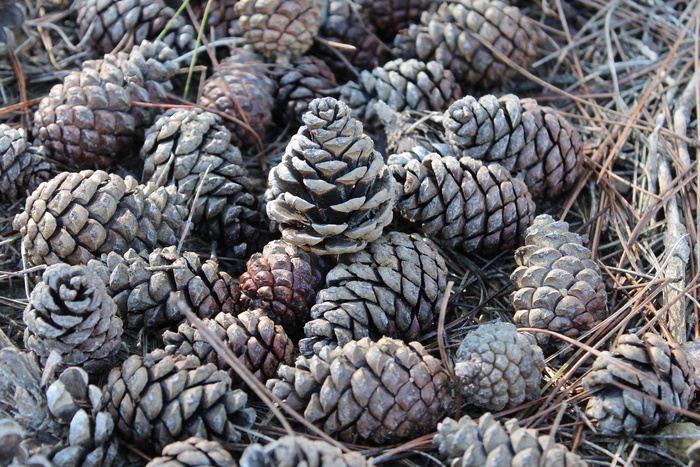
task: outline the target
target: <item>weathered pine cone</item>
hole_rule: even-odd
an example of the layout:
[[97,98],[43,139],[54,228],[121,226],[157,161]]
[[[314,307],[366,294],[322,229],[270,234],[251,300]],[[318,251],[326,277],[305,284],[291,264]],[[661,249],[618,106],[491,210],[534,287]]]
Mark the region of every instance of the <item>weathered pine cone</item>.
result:
[[234,467],[237,465],[230,453],[224,449],[222,445],[217,441],[211,441],[197,437],[191,437],[183,441],[177,441],[167,445],[163,448],[160,456],[151,460],[145,467],[202,467],[206,466],[223,467]]
[[518,333],[516,327],[509,323],[490,323],[481,325],[466,335],[456,353],[454,372],[459,381],[459,389],[469,403],[491,411],[497,411],[517,406],[538,396],[540,383],[544,366],[544,357],[541,349],[536,345],[534,337],[528,334]]
[[0,202],[14,202],[35,190],[42,182],[46,181],[55,175],[57,171],[54,163],[46,158],[43,147],[27,146],[26,130],[22,128],[16,129],[4,124],[0,124]]
[[191,221],[206,239],[219,240],[232,249],[232,255],[238,257],[245,256],[249,242],[254,242],[261,219],[251,181],[245,168],[240,151],[231,143],[232,135],[216,114],[199,109],[174,108],[167,111],[146,131],[144,144],[140,154],[144,161],[143,180],[161,186],[172,185],[181,196],[189,213],[197,197]]
[[348,106],[333,98],[315,99],[310,105],[310,110],[303,117],[305,124],[291,140],[280,163],[269,172],[269,183],[274,199],[267,204],[267,212],[270,218],[280,223],[283,240],[321,255],[350,253],[364,249],[367,243],[376,240],[382,233],[382,228],[391,222],[395,190],[395,182],[382,157],[374,148],[372,140],[363,133],[362,124],[351,116]]
[[117,307],[99,277],[85,266],[70,266],[64,263],[60,263],[51,266],[44,270],[41,281],[34,288],[30,297],[30,306],[25,309],[23,319],[27,326],[24,338],[26,348],[35,352],[44,366],[51,351],[57,351],[62,357],[61,366],[81,365],[87,372],[98,373],[110,367],[112,359],[121,346],[122,322],[117,315]]
[[305,324],[304,331],[307,337],[300,342],[300,348],[303,354],[309,355],[328,345],[344,345],[350,341],[368,337],[374,340],[384,336],[410,341],[436,328],[435,320],[446,285],[447,269],[444,260],[433,243],[416,235],[392,232],[371,243],[365,250],[347,256],[326,275],[326,287],[318,293],[317,302],[311,309],[311,320]]
[[167,189],[153,185],[141,185],[132,177],[121,178],[117,175],[99,171],[84,170],[78,173],[64,172],[41,184],[27,199],[24,210],[14,218],[13,227],[21,233],[23,246],[27,253],[28,265],[49,264],[64,262],[71,264],[84,264],[102,253],[115,252],[121,253],[131,248],[141,251],[149,251],[159,245],[177,243],[187,213],[175,195]]
[[323,440],[311,440],[303,436],[295,435],[287,435],[263,446],[257,443],[249,445],[245,450],[240,461],[240,467],[314,466],[319,467],[369,467],[370,463],[358,452],[343,453],[341,449]]
[[[698,381],[682,348],[673,341],[669,341],[649,331],[640,338],[634,334],[621,335],[611,351],[604,351],[595,361],[589,373],[582,380],[584,389],[591,391],[599,390],[589,399],[585,415],[596,420],[597,427],[603,434],[632,436],[638,432],[652,430],[660,426],[672,423],[679,416],[676,411],[667,409],[645,396],[650,396],[672,406],[687,409],[693,400]],[[642,393],[641,395],[613,386],[614,381]]]
[[397,208],[401,216],[410,221],[419,223],[422,234],[440,239],[446,247],[459,249],[465,252],[477,251],[482,254],[489,255],[514,247],[520,240],[533,218],[535,206],[524,183],[512,177],[506,169],[497,164],[486,165],[479,161],[468,157],[457,159],[453,157],[442,157],[432,152],[419,161],[409,153],[405,164],[391,164],[390,168],[399,185]]
[[[275,376],[280,364],[291,365],[293,355],[293,344],[282,326],[275,324],[260,308],[242,312],[236,316],[229,313],[220,313],[210,319],[203,320],[209,331],[213,333],[222,344],[230,350],[262,383]],[[189,322],[185,322],[178,327],[177,332],[167,331],[162,335],[166,352],[172,355],[196,355],[202,363],[213,363],[218,369],[227,371],[234,386],[242,385],[242,380],[238,374],[218,353],[196,327]]]
[[288,120],[295,120],[303,124],[302,115],[306,112],[311,101],[325,96],[329,90],[337,87],[335,75],[324,61],[313,56],[303,56],[293,60],[287,67],[276,70],[280,73],[277,100],[278,106]]
[[467,96],[453,103],[445,113],[443,121],[447,138],[453,144],[455,152],[487,162],[497,162],[524,181],[534,199],[554,199],[574,187],[583,170],[583,151],[578,131],[552,107],[539,106],[534,99],[521,99],[511,94],[497,98],[489,94],[476,100],[473,96]]
[[43,144],[48,154],[58,161],[77,168],[103,168],[131,154],[136,144],[157,113],[157,109],[133,105],[134,101],[147,102],[166,100],[166,94],[173,88],[170,79],[179,68],[174,61],[175,53],[162,42],[152,43],[145,41],[128,53],[106,54],[103,59],[84,62],[81,71],[70,72],[64,79],[62,84],[56,84],[42,101],[34,115],[33,133],[37,144]]
[[503,423],[494,419],[492,413],[486,413],[476,420],[464,415],[458,422],[448,417],[438,425],[438,433],[433,439],[433,444],[437,446],[441,457],[446,458],[452,467],[514,467],[529,466],[552,467],[586,467],[587,463],[565,446],[561,444],[553,442],[550,435],[538,435],[538,430],[519,427],[517,419],[513,418]]
[[424,11],[428,10],[433,2],[430,0],[361,0],[363,17],[376,28],[378,36],[387,41],[391,41],[398,32],[407,28],[411,25],[419,22],[421,15]]
[[172,358],[162,350],[156,350],[144,356],[133,355],[120,366],[113,369],[104,388],[103,407],[110,412],[116,421],[116,431],[124,440],[150,452],[159,454],[163,447],[175,441],[182,440],[195,436],[211,440],[235,442],[241,440],[241,434],[236,427],[250,428],[255,421],[255,410],[246,407],[247,397],[243,391],[231,389],[231,381],[226,372],[217,370],[213,364],[203,364],[194,356]]
[[405,152],[415,152],[419,160],[431,153],[437,153],[441,156],[449,156],[456,157],[456,153],[447,140],[442,123],[444,113],[435,111],[419,111],[405,110],[399,113],[386,103],[382,101],[378,101],[373,104],[374,110],[386,136],[386,154],[388,155],[387,164],[405,163],[415,157],[400,158],[395,157]]
[[[525,244],[516,251],[515,259],[518,266],[511,276],[511,281],[516,289],[511,298],[515,312],[514,321],[517,326],[548,329],[575,339],[591,329],[607,317],[606,290],[598,265],[592,258],[592,252],[582,244],[586,240],[578,234],[570,232],[568,222],[556,221],[549,215],[539,215],[525,233]],[[536,339],[545,352],[549,353],[568,344],[556,340],[548,334],[536,333]]]
[[294,367],[283,366],[278,370],[279,379],[268,380],[267,386],[293,409],[301,411],[306,419],[320,427],[328,434],[338,436],[344,440],[370,440],[376,443],[391,443],[434,430],[437,423],[452,404],[449,378],[438,359],[430,356],[418,342],[407,343],[386,337],[375,343],[368,338],[350,342],[344,346],[333,349],[326,347],[320,353],[309,358],[299,357]]
[[90,261],[88,265],[102,280],[113,297],[126,324],[127,329],[157,331],[167,328],[174,328],[185,319],[180,308],[174,301],[169,301],[171,293],[175,292],[194,312],[199,318],[211,318],[220,312],[233,313],[238,311],[238,288],[227,273],[219,270],[218,263],[212,260],[201,262],[197,254],[190,252],[178,253],[175,246],[154,249],[145,259],[134,250],[127,251],[123,256],[114,252],[104,256],[101,260]]

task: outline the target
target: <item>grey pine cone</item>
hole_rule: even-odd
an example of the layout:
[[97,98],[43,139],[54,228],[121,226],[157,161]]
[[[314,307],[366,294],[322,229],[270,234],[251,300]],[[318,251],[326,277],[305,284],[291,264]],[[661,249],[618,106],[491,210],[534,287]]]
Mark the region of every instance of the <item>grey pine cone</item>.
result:
[[369,467],[369,463],[360,453],[356,452],[343,453],[341,449],[323,440],[311,440],[303,436],[298,435],[292,436],[288,435],[262,446],[256,443],[250,445],[246,448],[240,461],[240,467],[293,467],[297,466],[320,467]]
[[145,467],[202,467],[206,466],[221,467],[235,467],[236,463],[230,453],[224,449],[222,445],[217,441],[212,441],[197,437],[192,437],[182,441],[177,441],[167,445],[163,449],[160,456],[150,461]]

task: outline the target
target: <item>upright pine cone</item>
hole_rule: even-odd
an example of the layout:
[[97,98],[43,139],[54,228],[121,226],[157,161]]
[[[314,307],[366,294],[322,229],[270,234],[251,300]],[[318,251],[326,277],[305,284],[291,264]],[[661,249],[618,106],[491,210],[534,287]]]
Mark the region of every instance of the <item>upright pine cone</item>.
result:
[[191,221],[205,237],[211,240],[219,239],[233,249],[233,256],[244,256],[250,242],[255,240],[262,215],[257,211],[257,201],[252,193],[253,187],[243,163],[240,151],[231,143],[232,135],[216,114],[199,109],[174,108],[167,111],[147,130],[141,156],[145,160],[143,177],[146,182],[152,182],[160,186],[172,185],[185,201],[189,213],[196,196],[197,200]]
[[[600,431],[606,434],[622,434],[631,436],[641,431],[652,430],[659,426],[671,423],[678,417],[678,413],[657,404],[645,395],[656,398],[672,406],[687,409],[693,400],[698,381],[682,348],[673,341],[667,341],[658,335],[648,332],[640,338],[634,334],[626,334],[621,336],[611,351],[604,351],[595,361],[589,373],[584,376],[583,385],[586,390],[602,389],[591,396],[586,409],[586,415],[597,420],[596,424]],[[642,393],[641,395],[613,386],[614,381]]]
[[430,0],[361,0],[363,17],[371,24],[375,26],[378,36],[387,41],[393,40],[395,35],[400,31],[407,28],[413,24],[419,22],[421,15],[424,11],[428,10],[433,2]]
[[311,440],[303,436],[295,435],[287,435],[263,446],[257,443],[248,445],[243,453],[239,467],[315,466],[320,467],[368,467],[372,465],[358,452],[354,451],[345,453],[339,448],[323,440]]
[[132,247],[138,251],[150,250],[161,244],[176,244],[186,218],[186,212],[179,203],[176,196],[165,188],[159,188],[152,184],[139,186],[137,181],[131,176],[124,178],[101,171],[84,170],[78,173],[63,172],[47,182],[42,183],[26,201],[25,210],[15,217],[12,226],[23,235],[22,243],[26,251],[30,265],[49,264],[64,262],[71,264],[85,264],[97,255],[110,252],[123,252]]
[[181,314],[182,310],[173,302],[168,300],[173,291],[201,318],[213,317],[220,312],[232,313],[238,311],[238,288],[227,273],[219,270],[218,262],[207,260],[203,264],[194,252],[178,253],[175,246],[154,249],[146,259],[132,249],[121,255],[112,251],[101,260],[90,261],[88,266],[96,272],[107,286],[108,291],[113,297],[125,321],[127,329],[140,330],[144,328],[154,331],[177,326],[185,319]]
[[163,101],[172,87],[170,79],[179,68],[173,60],[176,54],[162,42],[152,43],[145,41],[128,53],[106,54],[103,59],[84,62],[81,71],[70,72],[61,83],[54,86],[47,97],[43,98],[34,116],[33,134],[37,143],[45,146],[47,153],[55,159],[68,165],[79,168],[106,167],[114,161],[131,154],[136,144],[157,113],[157,109],[132,105],[134,101],[143,102]]
[[525,466],[556,467],[586,467],[587,463],[565,446],[561,444],[553,442],[551,435],[539,435],[537,430],[520,427],[517,419],[513,418],[503,423],[494,419],[492,413],[486,413],[476,420],[464,415],[458,422],[448,417],[438,425],[438,433],[433,439],[433,444],[438,446],[441,457],[448,459],[448,463],[453,467],[510,466],[514,467]]
[[445,113],[443,121],[448,139],[453,145],[456,152],[487,162],[496,162],[502,165],[514,175],[523,180],[534,198],[554,199],[574,187],[582,171],[583,151],[578,131],[552,107],[539,106],[534,99],[521,99],[511,94],[497,98],[489,94],[478,99],[467,96],[453,103]]
[[14,202],[35,190],[40,184],[55,175],[56,169],[54,163],[46,158],[43,147],[27,146],[26,130],[22,128],[16,130],[6,124],[0,124],[0,202]]
[[191,437],[183,441],[178,441],[168,444],[162,449],[161,456],[153,459],[145,467],[202,467],[206,466],[225,467],[235,467],[236,463],[230,453],[224,449],[222,445],[217,441],[211,441],[197,437]]
[[386,225],[391,222],[395,183],[381,156],[374,148],[372,140],[362,132],[362,124],[351,116],[347,105],[332,98],[314,99],[303,119],[305,124],[288,144],[281,163],[270,171],[269,182],[274,199],[267,204],[267,212],[270,218],[279,222],[284,240],[320,255],[349,253],[363,249],[367,243],[377,239]]
[[[262,382],[276,376],[277,368],[282,364],[288,365],[292,363],[293,343],[288,337],[283,327],[274,323],[261,309],[255,309],[243,312],[236,316],[229,313],[219,313],[214,318],[203,320],[208,329]],[[162,335],[166,352],[173,355],[196,355],[202,363],[213,363],[218,369],[227,371],[235,387],[243,383],[238,374],[212,346],[205,336],[191,323],[185,322],[178,327],[177,332],[167,331]]]
[[[551,330],[575,339],[591,329],[607,317],[606,292],[598,265],[592,258],[592,252],[582,244],[586,240],[578,234],[570,232],[568,222],[556,221],[549,215],[539,215],[525,233],[525,245],[516,250],[515,259],[518,266],[511,276],[511,281],[516,289],[511,298],[515,312],[514,321],[518,327],[531,327]],[[542,333],[536,333],[538,344],[548,353],[567,344]]]
[[526,69],[532,64],[537,56],[537,49],[544,44],[546,36],[520,9],[497,0],[461,0],[457,2],[443,2],[435,13],[423,13],[420,25],[414,24],[396,36],[394,44],[396,53],[402,58],[417,58],[424,61],[437,60],[454,73],[458,81],[465,86],[477,86],[481,88],[487,88],[505,81],[515,75],[515,70],[511,68],[480,42],[485,41],[518,65]]
[[408,343],[385,337],[375,343],[367,337],[333,349],[326,347],[310,358],[299,357],[294,367],[283,366],[278,370],[279,379],[268,380],[267,387],[294,409],[303,412],[304,417],[331,435],[337,435],[344,440],[370,440],[376,443],[392,443],[433,430],[451,404],[449,379],[439,360],[429,355],[418,342]]
[[319,292],[316,303],[311,310],[312,321],[307,322],[304,328],[307,338],[299,342],[303,354],[310,354],[327,345],[345,345],[348,341],[369,337],[374,340],[384,336],[410,341],[436,328],[435,320],[446,284],[447,269],[443,259],[433,243],[416,235],[394,232],[390,233],[369,244],[365,250],[347,256],[326,275],[326,287]]
[[118,434],[126,441],[150,452],[160,453],[163,447],[175,441],[187,439],[194,436],[206,439],[236,442],[242,438],[236,427],[250,428],[255,421],[255,410],[246,407],[247,397],[243,391],[231,389],[231,380],[225,372],[217,370],[213,364],[203,364],[194,356],[172,358],[162,350],[156,350],[144,356],[133,355],[120,366],[113,369],[104,388],[103,407],[111,413],[115,420]]
[[302,123],[302,115],[306,112],[311,101],[317,98],[324,97],[326,91],[337,87],[335,76],[327,64],[320,59],[313,56],[303,56],[291,61],[287,68],[280,68],[279,89],[277,95],[277,105],[283,112],[285,117],[290,120],[295,120]]
[[508,171],[498,164],[486,164],[471,158],[440,157],[437,153],[432,153],[419,160],[408,153],[406,164],[393,164],[390,168],[399,184],[399,191],[397,207],[400,214],[409,221],[418,222],[424,235],[441,239],[444,245],[450,248],[456,247],[466,252],[477,251],[483,254],[492,254],[514,246],[520,239],[533,218],[535,206],[524,183],[512,177]]

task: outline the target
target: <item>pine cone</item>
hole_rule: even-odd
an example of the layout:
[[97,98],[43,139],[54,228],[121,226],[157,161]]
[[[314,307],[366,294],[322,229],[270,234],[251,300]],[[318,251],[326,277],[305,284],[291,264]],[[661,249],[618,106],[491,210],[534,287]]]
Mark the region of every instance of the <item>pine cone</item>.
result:
[[538,430],[519,427],[517,419],[513,418],[504,423],[494,420],[492,413],[485,413],[477,421],[466,415],[456,421],[448,417],[438,425],[438,433],[433,439],[433,444],[439,447],[440,456],[447,458],[449,463],[454,467],[506,466],[575,467],[584,467],[588,464],[565,446],[554,442],[550,435],[538,435]]
[[522,333],[518,333],[516,327],[509,323],[491,323],[481,325],[466,335],[457,351],[454,371],[459,381],[459,388],[469,403],[491,411],[498,411],[519,405],[527,401],[535,399],[539,394],[539,387],[544,367],[544,357],[541,349],[536,344],[533,336]]
[[[382,101],[377,101],[373,104],[374,110],[386,136],[386,154],[390,155],[386,164],[399,163],[399,160],[392,156],[410,151],[422,154],[418,157],[419,161],[429,153],[435,152],[442,156],[457,156],[446,138],[442,122],[443,116],[442,112],[432,111],[417,111],[405,110],[399,113],[386,103]],[[414,157],[402,160],[404,163]]]
[[179,68],[173,60],[175,53],[161,42],[152,43],[145,41],[128,53],[108,54],[103,59],[85,62],[81,71],[70,72],[64,79],[62,84],[56,84],[42,101],[34,115],[33,133],[37,144],[43,144],[51,157],[72,167],[83,168],[106,167],[112,163],[130,155],[146,128],[156,115],[158,109],[133,105],[132,102],[151,102],[165,99],[172,86],[170,79]]
[[477,251],[481,254],[490,255],[513,247],[520,239],[533,218],[535,207],[524,183],[511,177],[508,171],[498,164],[486,165],[479,161],[468,157],[458,159],[451,157],[441,157],[434,152],[419,160],[409,158],[405,165],[391,165],[390,169],[399,185],[397,209],[406,220],[419,223],[423,234],[441,239],[446,247],[460,249],[465,252]]
[[287,435],[264,446],[256,443],[248,446],[243,453],[240,463],[240,467],[276,467],[281,466],[350,467],[368,467],[372,465],[358,452],[343,453],[341,449],[323,440],[311,440],[305,437],[297,435]]
[[26,459],[27,453],[21,444],[25,437],[25,432],[20,425],[10,418],[0,419],[0,465],[7,466],[12,463],[15,458],[20,462]]
[[151,452],[160,453],[163,447],[173,442],[195,436],[207,439],[235,442],[241,440],[241,434],[235,427],[250,428],[255,420],[255,410],[246,407],[247,397],[243,391],[231,389],[231,380],[225,372],[216,370],[213,364],[202,365],[197,357],[192,356],[173,358],[160,349],[143,356],[133,355],[119,367],[113,369],[103,390],[105,394],[103,398],[104,408],[110,412],[116,421],[117,431],[123,439]]
[[362,0],[361,3],[363,7],[362,14],[370,24],[374,25],[379,36],[384,40],[391,41],[398,32],[407,28],[411,25],[419,22],[421,15],[424,11],[428,10],[433,2],[430,0]]
[[244,256],[248,247],[248,243],[257,237],[257,227],[261,221],[261,216],[257,209],[257,199],[252,195],[253,185],[244,166],[240,150],[231,144],[232,135],[216,114],[199,109],[187,109],[175,108],[167,111],[147,130],[141,156],[144,160],[144,180],[161,186],[172,185],[187,201],[186,208],[189,213],[198,192],[197,203],[191,220],[205,238],[222,241],[233,249],[233,255],[239,257]]
[[179,204],[177,197],[165,188],[158,188],[153,185],[139,186],[136,180],[129,176],[123,179],[117,175],[99,171],[86,170],[78,173],[62,172],[48,182],[42,183],[26,201],[25,210],[14,218],[13,227],[23,235],[22,243],[27,253],[29,264],[25,266],[63,262],[71,264],[85,264],[97,255],[113,251],[121,253],[132,247],[138,251],[150,250],[161,244],[176,244],[186,218],[186,211]]
[[537,57],[537,49],[543,46],[547,37],[520,9],[497,0],[461,0],[457,2],[445,2],[433,13],[423,13],[420,25],[415,24],[397,35],[394,42],[396,54],[404,59],[417,58],[424,61],[437,60],[453,73],[460,84],[472,86],[476,85],[485,89],[504,82],[515,75],[516,71],[503,61],[480,42],[485,41],[523,68],[528,69]]
[[447,137],[454,146],[455,152],[487,162],[497,162],[526,183],[534,199],[554,199],[574,187],[583,170],[582,163],[583,158],[582,145],[577,130],[553,108],[538,105],[534,99],[521,99],[511,94],[499,98],[489,95],[481,97],[478,101],[470,95],[454,102],[446,112],[443,120]]
[[[525,245],[516,251],[515,258],[518,266],[511,276],[511,281],[516,289],[511,298],[515,312],[514,321],[517,326],[548,329],[577,339],[607,317],[606,292],[598,265],[592,258],[592,252],[582,244],[586,240],[578,234],[570,232],[568,222],[556,221],[549,215],[539,215],[526,231]],[[566,343],[553,340],[551,336],[543,333],[537,333],[536,338],[547,354]]]
[[[698,382],[682,348],[674,342],[668,341],[653,333],[646,333],[640,338],[633,334],[626,334],[621,336],[612,350],[603,352],[595,361],[590,372],[583,377],[583,387],[590,391],[601,389],[590,397],[586,410],[586,415],[597,420],[597,427],[604,434],[621,434],[631,436],[640,431],[652,430],[659,426],[671,423],[678,417],[678,412],[666,409],[643,395],[651,396],[675,407],[687,409],[692,401]],[[644,394],[640,395],[612,386],[613,381],[622,384]]]
[[280,68],[279,89],[277,95],[277,103],[287,119],[303,123],[302,116],[307,110],[311,101],[325,96],[327,91],[337,87],[335,76],[327,64],[320,59],[312,56],[303,56],[293,60],[287,68]]
[[453,102],[462,96],[462,92],[452,73],[436,61],[423,62],[413,59],[408,60],[396,59],[376,68],[370,72],[365,70],[359,75],[359,84],[353,81],[347,83],[340,88],[340,99],[348,104],[353,110],[353,115],[367,123],[373,123],[376,118],[374,103],[378,101],[386,102],[396,111],[412,110],[421,111],[429,110],[443,111]]
[[16,130],[5,124],[0,124],[0,202],[15,202],[38,187],[40,183],[49,179],[56,174],[56,168],[52,161],[46,159],[43,147],[27,147],[26,129],[21,128]]
[[123,256],[113,252],[102,259],[90,261],[88,266],[100,276],[116,303],[126,323],[127,329],[138,330],[145,328],[152,331],[175,327],[184,320],[179,307],[173,302],[169,302],[171,293],[176,292],[178,298],[182,298],[198,317],[203,318],[213,317],[220,312],[232,313],[238,311],[238,288],[227,273],[219,270],[218,264],[212,260],[207,260],[203,264],[194,252],[177,253],[176,246],[154,249],[146,259],[133,250],[127,251]]
[[201,467],[205,466],[228,467],[234,467],[237,465],[230,453],[224,449],[220,443],[216,441],[210,441],[197,437],[191,437],[184,441],[177,441],[167,445],[163,449],[160,457],[155,458],[148,463],[145,467]]
[[362,132],[362,124],[351,116],[347,105],[332,98],[315,99],[303,118],[305,123],[288,145],[281,163],[270,171],[269,184],[276,198],[267,204],[267,212],[270,218],[279,222],[284,240],[320,255],[349,253],[363,249],[367,243],[377,239],[386,225],[391,221],[395,183],[380,154],[374,149],[372,140]]
[[322,428],[328,434],[337,435],[344,440],[366,439],[378,443],[392,443],[433,430],[451,404],[449,379],[439,360],[430,356],[417,341],[406,345],[401,341],[384,337],[375,343],[368,338],[350,342],[344,346],[333,349],[326,347],[320,353],[309,358],[299,357],[294,367],[282,366],[278,371],[279,379],[268,380],[267,387],[294,409],[302,411],[306,419]]
[[326,288],[319,292],[316,305],[311,309],[312,321],[306,323],[304,330],[307,337],[300,342],[301,352],[308,355],[327,345],[344,345],[348,342],[366,337],[377,340],[381,335],[410,341],[436,328],[435,320],[446,285],[447,268],[443,259],[433,243],[416,235],[392,232],[369,244],[367,249],[347,256],[344,261],[329,272],[326,277]]
[[[194,12],[194,16],[199,19],[200,24],[203,19],[205,10],[210,3],[209,12],[205,29],[205,33],[210,33],[210,40],[225,38],[230,36],[229,30],[233,28],[238,17],[235,7],[238,0],[192,0],[190,3]],[[171,6],[176,7],[181,6],[183,0],[171,0]]]
[[[291,365],[293,352],[293,343],[288,337],[283,327],[275,324],[261,309],[256,309],[243,312],[236,316],[229,313],[219,313],[214,318],[203,320],[209,329],[262,383],[275,376],[278,368],[282,364]],[[243,382],[237,372],[228,365],[196,327],[188,322],[179,325],[177,332],[168,331],[163,334],[166,352],[172,355],[195,355],[204,363],[213,363],[218,369],[227,371],[234,386],[239,386]]]

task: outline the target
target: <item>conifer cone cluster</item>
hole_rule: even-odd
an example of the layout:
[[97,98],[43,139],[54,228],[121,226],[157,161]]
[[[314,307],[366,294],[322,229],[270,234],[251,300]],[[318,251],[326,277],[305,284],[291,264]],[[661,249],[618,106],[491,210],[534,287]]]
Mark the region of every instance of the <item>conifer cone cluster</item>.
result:
[[287,435],[263,446],[256,443],[250,445],[246,448],[240,461],[240,467],[263,467],[296,466],[322,467],[326,466],[341,467],[367,467],[371,464],[358,452],[343,453],[341,449],[322,440],[311,440],[305,437],[297,435]]
[[163,449],[160,456],[150,461],[145,467],[201,467],[205,466],[224,467],[235,467],[236,463],[230,453],[224,449],[218,441],[212,441],[196,437],[191,437],[184,441],[177,441],[167,445]]
[[302,116],[306,111],[311,101],[317,98],[324,97],[325,93],[337,86],[336,79],[334,73],[324,61],[313,56],[303,56],[291,61],[289,65],[291,69],[285,68],[280,69],[279,87],[277,95],[277,101],[278,107],[287,119],[303,123]]
[[57,170],[54,163],[47,159],[43,147],[27,146],[26,130],[22,128],[16,129],[4,124],[0,124],[0,202],[14,202],[33,191],[43,182],[54,176]]

